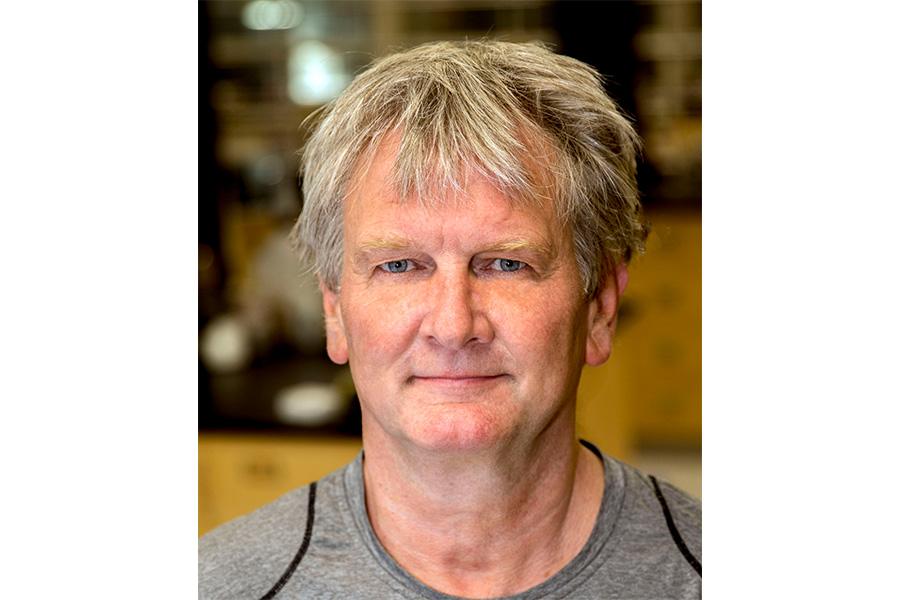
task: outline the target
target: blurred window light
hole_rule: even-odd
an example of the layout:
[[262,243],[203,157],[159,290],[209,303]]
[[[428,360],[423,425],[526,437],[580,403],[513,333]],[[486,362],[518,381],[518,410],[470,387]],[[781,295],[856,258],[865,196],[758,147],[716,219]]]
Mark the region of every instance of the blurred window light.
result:
[[245,5],[242,12],[242,23],[246,28],[256,30],[268,30],[291,29],[300,24],[303,19],[304,11],[302,5],[292,0],[253,0]]
[[267,154],[256,159],[250,166],[250,176],[256,183],[267,186],[274,186],[278,184],[283,180],[285,171],[284,163],[280,156],[276,154]]
[[305,41],[296,45],[291,51],[288,64],[289,74],[288,82],[290,98],[297,104],[312,105],[326,102],[337,96],[349,82],[341,56],[323,43],[315,41]]

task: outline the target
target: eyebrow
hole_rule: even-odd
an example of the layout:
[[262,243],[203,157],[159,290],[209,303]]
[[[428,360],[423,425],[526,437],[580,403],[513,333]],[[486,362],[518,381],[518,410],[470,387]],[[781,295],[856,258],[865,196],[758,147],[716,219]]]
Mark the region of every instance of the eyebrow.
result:
[[[558,255],[558,249],[555,245],[544,239],[534,240],[526,238],[516,237],[499,241],[479,250],[479,254],[488,253],[523,252],[536,255],[546,260],[552,261]],[[371,256],[386,251],[403,251],[412,249],[414,245],[410,240],[404,237],[378,237],[364,240],[357,247],[352,256],[353,265],[363,265],[371,260]]]
[[357,254],[362,253],[366,253],[379,250],[402,250],[412,247],[412,243],[407,238],[399,237],[383,237],[381,238],[372,238],[364,241],[358,245]]
[[408,239],[400,237],[382,237],[368,239],[359,244],[352,254],[352,265],[357,270],[364,270],[367,264],[372,261],[372,256],[376,255],[380,252],[389,251],[407,250],[412,248],[412,243]]
[[482,252],[505,252],[522,251],[539,255],[548,258],[552,258],[557,254],[557,250],[555,246],[547,241],[542,239],[537,241],[524,238],[513,238],[504,240],[485,248]]

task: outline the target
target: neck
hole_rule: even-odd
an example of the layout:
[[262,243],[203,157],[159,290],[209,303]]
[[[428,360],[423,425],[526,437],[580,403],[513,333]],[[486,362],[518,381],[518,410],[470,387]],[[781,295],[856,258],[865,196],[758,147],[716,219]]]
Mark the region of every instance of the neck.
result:
[[559,431],[546,431],[538,439],[477,452],[436,452],[407,447],[390,438],[364,434],[366,503],[372,526],[381,543],[400,565],[421,581],[442,592],[463,597],[503,596],[518,593],[545,581],[569,562],[584,546],[594,525],[602,497],[603,467],[594,455],[575,441],[573,427],[564,438]]

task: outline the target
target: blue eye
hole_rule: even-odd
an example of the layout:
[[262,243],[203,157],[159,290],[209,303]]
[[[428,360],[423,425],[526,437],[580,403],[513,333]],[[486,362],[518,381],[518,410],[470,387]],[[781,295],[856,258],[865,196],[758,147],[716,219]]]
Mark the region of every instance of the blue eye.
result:
[[516,260],[500,258],[493,261],[492,267],[503,272],[515,272],[525,267],[525,263]]
[[406,272],[412,269],[412,262],[408,259],[401,260],[396,260],[381,264],[378,268],[391,273],[401,273]]

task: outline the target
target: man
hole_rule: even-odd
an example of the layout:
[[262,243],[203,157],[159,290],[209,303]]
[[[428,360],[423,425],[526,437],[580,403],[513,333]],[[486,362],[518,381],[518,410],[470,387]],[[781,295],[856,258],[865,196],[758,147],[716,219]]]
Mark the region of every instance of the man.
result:
[[619,300],[627,282],[626,262],[645,240],[635,182],[636,136],[590,67],[537,46],[494,42],[433,43],[378,60],[321,113],[303,155],[305,207],[295,229],[296,243],[315,265],[323,295],[329,357],[350,365],[362,409],[364,451],[353,464],[211,533],[201,540],[200,589],[203,598],[484,598],[676,598],[700,596],[700,506],[694,499],[603,454],[575,436],[575,399],[582,365],[600,365],[609,358]]

